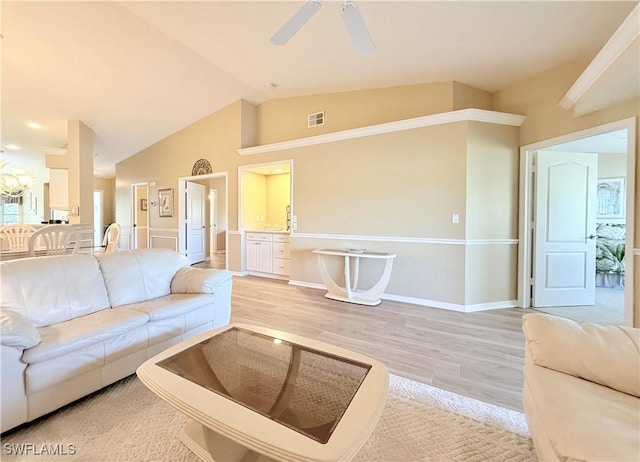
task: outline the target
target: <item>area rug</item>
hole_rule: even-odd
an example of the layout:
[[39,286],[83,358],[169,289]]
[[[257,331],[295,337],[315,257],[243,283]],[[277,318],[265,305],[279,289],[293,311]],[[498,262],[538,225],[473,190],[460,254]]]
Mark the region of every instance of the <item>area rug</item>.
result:
[[[2,461],[9,461],[133,461],[200,461],[178,439],[179,432],[187,418],[150,392],[134,375],[27,426],[12,432],[2,438]],[[354,459],[359,462],[462,461],[536,461],[524,414],[485,403],[400,377],[391,375],[387,402],[379,422],[372,436]]]

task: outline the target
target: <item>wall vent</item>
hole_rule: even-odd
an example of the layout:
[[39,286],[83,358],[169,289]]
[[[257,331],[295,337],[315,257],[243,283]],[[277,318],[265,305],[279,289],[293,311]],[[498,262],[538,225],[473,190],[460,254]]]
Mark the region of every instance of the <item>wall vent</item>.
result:
[[313,113],[308,115],[308,128],[314,127],[316,126],[323,125],[324,123],[324,111],[320,111],[322,112]]

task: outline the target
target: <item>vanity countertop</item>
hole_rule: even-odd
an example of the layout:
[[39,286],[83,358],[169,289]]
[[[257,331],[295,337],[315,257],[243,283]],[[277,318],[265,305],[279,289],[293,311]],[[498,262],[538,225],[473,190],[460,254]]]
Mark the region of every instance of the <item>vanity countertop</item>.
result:
[[245,230],[245,233],[260,233],[279,234],[290,234],[290,231],[284,230]]

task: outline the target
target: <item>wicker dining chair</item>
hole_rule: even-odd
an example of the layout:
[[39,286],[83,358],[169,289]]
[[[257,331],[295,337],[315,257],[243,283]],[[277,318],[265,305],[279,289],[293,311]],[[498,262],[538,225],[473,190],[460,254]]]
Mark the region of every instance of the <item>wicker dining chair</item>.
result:
[[0,227],[0,236],[4,238],[8,246],[6,249],[13,252],[25,251],[29,249],[28,244],[30,236],[37,230],[35,228],[29,225],[19,224],[8,224]]
[[102,243],[101,249],[100,253],[109,253],[117,249],[121,228],[118,223],[112,223],[106,229]]
[[48,255],[71,254],[77,253],[80,242],[77,234],[74,230],[70,229],[68,225],[48,225],[34,232],[29,239],[29,251],[31,256],[35,256],[41,253]]

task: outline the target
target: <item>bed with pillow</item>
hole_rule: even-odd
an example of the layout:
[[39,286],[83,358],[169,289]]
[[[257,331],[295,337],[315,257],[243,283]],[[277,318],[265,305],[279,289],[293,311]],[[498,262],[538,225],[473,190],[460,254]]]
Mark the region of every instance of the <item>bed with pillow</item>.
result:
[[624,280],[625,270],[624,266],[625,248],[625,224],[598,223],[596,230],[596,286],[601,287],[624,287]]

